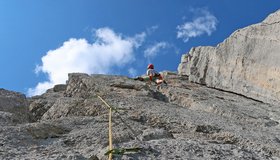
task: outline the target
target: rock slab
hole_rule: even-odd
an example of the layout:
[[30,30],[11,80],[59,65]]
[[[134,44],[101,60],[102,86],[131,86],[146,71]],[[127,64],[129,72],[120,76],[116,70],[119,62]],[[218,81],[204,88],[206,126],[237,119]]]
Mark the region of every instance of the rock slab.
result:
[[237,93],[268,103],[278,103],[280,100],[280,34],[280,10],[268,16],[263,22],[240,29],[234,32],[231,36],[215,47],[205,46],[207,47],[196,47],[191,49],[190,52],[182,56],[181,62],[178,68],[178,73],[181,75],[188,75],[190,80],[197,83],[204,84],[208,86]]
[[[158,86],[121,76],[79,74],[79,73],[70,74],[65,88],[58,90],[51,89],[46,93],[40,96],[32,97],[29,110],[37,121],[32,123],[20,123],[16,125],[11,125],[3,123],[0,129],[0,159],[6,160],[13,159],[64,159],[68,160],[77,159],[109,159],[105,154],[108,150],[108,108],[97,96],[101,96],[110,106],[114,107],[113,114],[113,145],[114,149],[135,148],[142,148],[137,152],[129,152],[123,155],[114,155],[114,159],[132,160],[152,159],[158,160],[167,159],[176,159],[180,160],[191,159],[264,159],[275,160],[280,159],[280,109],[278,105],[267,104],[236,94],[218,90],[187,81],[186,77],[166,72],[165,75],[168,85]],[[5,114],[7,118],[11,114]]]

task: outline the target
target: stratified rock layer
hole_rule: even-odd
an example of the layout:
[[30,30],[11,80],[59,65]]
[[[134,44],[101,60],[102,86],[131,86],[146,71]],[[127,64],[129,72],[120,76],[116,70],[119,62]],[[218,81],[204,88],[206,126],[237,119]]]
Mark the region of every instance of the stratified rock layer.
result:
[[179,65],[178,69],[179,75],[188,75],[190,80],[191,81],[207,85],[207,86],[242,94],[243,95],[269,103],[279,103],[276,101],[280,101],[280,23],[280,10],[270,15],[262,22],[236,31],[228,38],[226,40],[215,47],[200,47],[192,48],[188,54],[182,56],[181,64]]

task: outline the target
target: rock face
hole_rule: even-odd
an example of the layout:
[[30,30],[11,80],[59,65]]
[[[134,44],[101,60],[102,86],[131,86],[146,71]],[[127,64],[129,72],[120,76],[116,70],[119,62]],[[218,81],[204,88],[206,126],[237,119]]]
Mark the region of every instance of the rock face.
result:
[[215,47],[198,47],[192,48],[188,54],[182,56],[181,63],[178,68],[179,75],[188,75],[191,81],[207,85],[207,86],[242,94],[243,95],[269,103],[278,103],[280,100],[280,54],[280,9],[278,11],[270,15],[262,22],[236,31],[228,38],[217,46]]
[[28,104],[29,104],[26,98],[23,94],[6,90],[4,89],[0,89],[0,124],[4,123],[6,124],[10,124],[25,123],[29,121],[30,120],[30,116],[28,110]]
[[0,129],[0,159],[109,159],[105,154],[108,150],[108,109],[97,96],[101,96],[106,102],[114,108],[113,115],[113,147],[118,149],[136,147],[141,149],[137,152],[128,152],[123,155],[114,155],[114,159],[183,159],[280,159],[280,109],[278,105],[267,104],[236,94],[208,88],[205,86],[189,82],[187,77],[165,72],[165,77],[169,85],[158,86],[120,76],[92,75],[75,73],[70,74],[66,86],[59,89],[51,89],[41,96],[31,97],[30,111],[36,118],[38,122],[13,125],[3,125]]
[[[108,108],[99,97],[103,98],[113,109],[112,123],[113,135],[113,148],[118,150],[120,154],[114,154],[113,158],[121,160],[155,160],[172,159],[181,160],[192,159],[196,160],[213,159],[257,159],[280,160],[280,108],[276,103],[278,99],[279,68],[277,50],[279,46],[279,11],[268,17],[264,22],[236,31],[232,36],[216,47],[203,47],[193,48],[188,55],[183,56],[179,69],[180,76],[169,71],[163,73],[168,85],[155,86],[154,84],[138,81],[122,76],[98,75],[90,75],[79,73],[70,74],[66,85],[58,85],[48,90],[45,94],[27,99],[22,94],[0,89],[0,159],[6,160],[15,159],[45,159],[88,160],[109,159],[105,154],[108,150]],[[133,150],[124,150],[128,148]]]

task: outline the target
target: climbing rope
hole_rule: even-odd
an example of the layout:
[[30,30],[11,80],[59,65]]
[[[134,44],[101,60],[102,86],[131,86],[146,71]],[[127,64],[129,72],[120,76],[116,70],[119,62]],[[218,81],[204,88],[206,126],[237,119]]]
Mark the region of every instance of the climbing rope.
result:
[[[107,159],[112,160],[112,158],[113,154],[117,154],[120,155],[129,152],[138,152],[143,149],[139,147],[131,148],[121,148],[113,149],[112,134],[112,110],[113,110],[119,114],[120,114],[117,110],[117,109],[110,106],[103,98],[98,95],[97,97],[109,108],[109,140],[109,151],[108,151],[104,154],[109,156],[109,158]],[[137,140],[141,142],[140,140],[137,136],[135,131],[124,121],[120,115],[117,115],[117,116],[129,129],[135,137]]]
[[[98,97],[109,109],[109,149],[110,151],[113,150],[112,139],[112,107],[110,107],[110,105],[104,100],[99,96]],[[112,160],[112,152],[109,153],[109,158],[107,159]]]

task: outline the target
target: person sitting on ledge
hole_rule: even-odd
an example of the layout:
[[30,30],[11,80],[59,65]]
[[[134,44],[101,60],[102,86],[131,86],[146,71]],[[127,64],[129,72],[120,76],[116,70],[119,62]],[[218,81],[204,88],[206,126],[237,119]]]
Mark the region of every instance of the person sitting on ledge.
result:
[[163,78],[161,74],[157,72],[154,68],[154,65],[153,64],[149,64],[147,67],[146,76],[140,77],[135,78],[135,80],[146,81],[154,82],[158,85],[162,83],[167,84],[165,80]]

